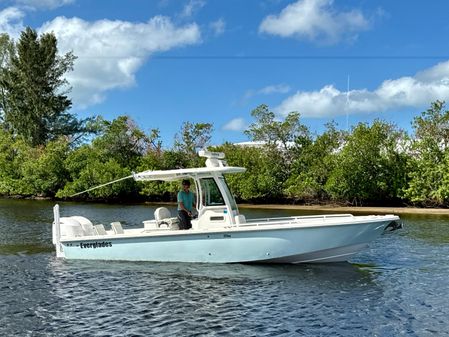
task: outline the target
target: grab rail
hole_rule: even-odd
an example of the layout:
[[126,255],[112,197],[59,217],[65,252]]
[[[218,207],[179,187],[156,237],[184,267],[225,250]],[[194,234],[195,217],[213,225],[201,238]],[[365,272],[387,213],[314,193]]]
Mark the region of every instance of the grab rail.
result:
[[283,217],[269,218],[264,218],[248,219],[248,221],[266,221],[279,220],[286,219],[284,220],[293,219],[297,220],[306,219],[325,219],[330,218],[349,217],[353,217],[353,215],[351,214],[326,214],[324,215],[320,215],[300,216]]
[[275,222],[279,223],[279,222],[291,224],[292,223],[299,222],[302,220],[323,220],[339,218],[351,218],[355,217],[351,214],[331,214],[327,215],[321,215],[299,216],[287,217],[265,218],[247,219],[246,223],[239,224],[242,226],[250,226],[269,225],[270,222]]

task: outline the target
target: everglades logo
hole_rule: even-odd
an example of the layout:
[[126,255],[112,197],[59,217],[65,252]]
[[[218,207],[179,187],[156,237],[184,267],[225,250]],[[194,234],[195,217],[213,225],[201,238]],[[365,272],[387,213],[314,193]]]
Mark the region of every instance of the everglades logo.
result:
[[104,241],[100,242],[82,243],[80,243],[80,247],[81,249],[90,248],[96,249],[97,248],[101,248],[112,247],[112,242],[109,242]]

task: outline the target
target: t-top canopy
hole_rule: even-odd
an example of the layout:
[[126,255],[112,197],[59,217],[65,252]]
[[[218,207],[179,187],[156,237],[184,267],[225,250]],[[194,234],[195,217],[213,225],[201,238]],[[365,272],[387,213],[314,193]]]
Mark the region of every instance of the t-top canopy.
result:
[[185,178],[193,177],[195,178],[211,176],[215,174],[240,173],[245,172],[247,168],[239,167],[226,167],[213,167],[191,168],[182,169],[166,170],[157,170],[153,171],[149,170],[138,173],[134,173],[133,176],[134,180],[139,181],[159,180],[166,181],[170,181],[179,180]]
[[230,167],[226,166],[226,162],[222,160],[225,156],[224,153],[212,152],[203,150],[199,152],[199,156],[207,158],[206,163],[206,167],[196,168],[188,168],[184,169],[145,171],[138,173],[133,173],[132,175],[115,180],[71,195],[73,197],[81,194],[87,192],[124,180],[132,178],[137,181],[155,181],[159,180],[164,181],[173,181],[188,178],[193,178],[210,177],[216,175],[220,175],[228,173],[241,173],[246,171],[246,168],[240,167]]

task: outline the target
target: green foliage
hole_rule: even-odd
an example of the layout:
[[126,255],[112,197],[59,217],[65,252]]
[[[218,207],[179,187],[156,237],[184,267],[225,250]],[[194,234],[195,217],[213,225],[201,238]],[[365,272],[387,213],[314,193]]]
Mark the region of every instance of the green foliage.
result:
[[[140,166],[143,155],[149,150],[150,144],[150,138],[141,130],[140,130],[130,118],[126,116],[120,116],[111,122],[105,121],[98,121],[101,125],[101,131],[98,137],[92,141],[92,145],[84,145],[70,153],[65,162],[65,166],[69,177],[69,181],[65,187],[57,193],[57,197],[67,197],[74,194],[105,183],[128,176]],[[137,195],[136,183],[131,179],[91,191],[86,194],[89,198],[103,199],[114,198]]]
[[[57,193],[56,197],[68,197],[78,192],[128,176],[132,173],[128,169],[123,167],[113,159],[109,159],[105,163],[92,157],[93,153],[83,162],[84,168],[79,172],[71,172],[77,179],[66,184],[64,188]],[[135,183],[132,179],[122,181],[87,192],[83,198],[86,197],[93,199],[109,199],[126,198],[132,196],[135,198],[135,192],[136,188]],[[76,166],[74,157],[67,158],[67,166]]]
[[22,181],[23,177],[22,170],[23,163],[32,158],[32,149],[22,140],[15,139],[11,133],[0,129],[0,195],[28,195],[32,192],[24,188]]
[[342,145],[344,135],[342,131],[337,130],[334,123],[327,124],[327,129],[323,134],[316,137],[316,139],[302,137],[294,149],[294,160],[292,166],[292,171],[286,183],[285,193],[291,198],[308,201],[325,200],[329,198],[324,188],[331,174],[336,166],[336,154],[338,150]]
[[430,108],[420,114],[422,115],[414,118],[413,125],[415,132],[415,138],[416,142],[415,144],[418,150],[426,152],[431,151],[435,153],[442,153],[449,147],[449,110],[444,111],[446,102],[438,101],[432,103]]
[[[109,122],[100,117],[79,121],[69,112],[71,102],[67,95],[69,90],[65,75],[72,69],[75,58],[71,52],[59,57],[56,38],[53,34],[38,35],[32,28],[26,28],[15,45],[6,34],[0,34],[0,195],[64,197],[131,175],[133,171],[162,170],[204,166],[204,160],[196,153],[210,143],[213,124],[184,122],[171,149],[163,149],[158,129],[152,129],[148,134],[137,127],[129,117],[121,116]],[[370,202],[386,204],[400,200],[426,206],[449,206],[449,111],[445,110],[444,102],[436,101],[412,123],[415,132],[413,140],[392,124],[380,121],[358,124],[349,132],[338,131],[335,124],[329,124],[324,134],[312,136],[309,129],[301,122],[299,112],[290,112],[282,121],[264,104],[250,112],[254,120],[245,133],[251,140],[263,142],[260,147],[241,147],[226,143],[213,150],[225,152],[228,165],[247,167],[246,173],[227,176],[227,181],[239,201],[268,202],[288,198],[298,201],[323,201],[331,200],[360,204]],[[80,198],[133,200],[137,198],[173,200],[179,188],[179,182],[138,182],[129,179],[84,193]],[[89,143],[81,137],[88,131],[97,135]]]
[[10,58],[8,68],[4,70],[3,79],[0,83],[4,98],[3,110],[5,126],[15,134],[22,137],[32,146],[43,145],[62,136],[72,136],[80,132],[85,132],[85,121],[79,121],[67,111],[71,106],[71,102],[67,95],[69,90],[67,81],[64,76],[68,71],[72,70],[75,57],[72,53],[68,53],[63,56],[58,56],[57,41],[55,35],[51,33],[42,34],[39,38],[35,30],[28,27],[22,33],[16,45],[15,52],[8,54]]
[[[186,156],[186,154],[180,151],[170,150],[160,151],[154,150],[149,152],[141,159],[141,164],[136,171],[155,170],[166,170],[180,168],[192,167],[196,165],[189,166],[190,158]],[[179,191],[179,182],[148,181],[149,182],[139,182],[140,192],[141,195],[157,200],[175,200],[177,192]],[[202,166],[205,164],[203,163],[196,166]]]
[[192,157],[192,158],[197,156],[197,151],[206,147],[209,142],[211,138],[211,134],[213,130],[213,125],[209,123],[196,123],[184,122],[181,129],[181,132],[175,136],[175,150],[185,153],[187,155]]
[[57,191],[64,186],[66,182],[67,172],[64,161],[69,152],[69,142],[65,139],[61,138],[61,139],[49,142],[45,147],[34,148],[33,153],[33,157],[24,162],[22,167],[23,177],[22,183],[29,189],[29,195],[46,196],[55,196]]
[[398,147],[404,140],[404,133],[397,130],[395,126],[381,121],[375,121],[371,126],[363,123],[358,124],[347,137],[343,148],[335,158],[335,168],[330,175],[325,187],[326,191],[335,200],[346,200],[359,205],[364,201],[385,201],[394,199],[406,183],[405,175],[406,159],[405,154],[400,152]]
[[7,77],[7,72],[10,66],[11,55],[13,55],[15,50],[14,45],[7,34],[2,33],[0,36],[0,123],[3,123],[4,119],[5,110],[7,107],[7,92],[4,85]]
[[238,166],[248,168],[245,173],[227,176],[226,178],[231,189],[235,195],[239,200],[252,200],[254,201],[264,199],[271,200],[282,197],[282,188],[284,179],[283,164],[283,159],[278,156],[278,152],[272,153],[264,149],[252,147],[242,147],[229,144],[225,144],[214,149],[218,151],[223,151],[226,155],[226,160],[230,166]]
[[122,166],[134,169],[139,165],[140,158],[149,150],[150,144],[150,138],[141,130],[137,127],[133,120],[126,116],[120,116],[111,122],[103,120],[99,122],[102,124],[100,134],[92,143],[92,147],[103,160],[107,158],[114,158],[116,162]]
[[[300,122],[300,114],[296,112],[292,112],[287,115],[283,121],[277,120],[274,112],[270,111],[268,105],[260,105],[250,113],[255,120],[244,133],[254,142],[263,142],[262,148],[251,150],[241,150],[249,153],[241,153],[242,156],[248,155],[252,160],[251,164],[253,169],[246,173],[248,179],[250,179],[249,184],[253,184],[255,189],[259,192],[253,194],[255,198],[279,198],[285,195],[284,190],[287,180],[292,176],[292,172],[295,161],[295,157],[311,142],[310,130]],[[251,187],[247,186],[243,188],[242,198],[251,194]],[[252,173],[257,178],[249,178]],[[262,174],[267,174],[268,176],[264,178]],[[259,160],[263,162],[256,162]]]
[[430,108],[414,119],[413,125],[415,132],[415,137],[412,146],[412,152],[414,155],[410,160],[410,164],[408,168],[408,175],[410,179],[408,187],[404,189],[404,197],[415,203],[423,205],[448,205],[449,199],[449,111],[445,109],[445,102],[437,101],[432,103]]
[[300,114],[297,112],[292,112],[287,115],[283,121],[276,120],[275,115],[272,111],[270,111],[268,106],[263,104],[259,106],[251,112],[251,115],[256,121],[249,126],[245,133],[247,135],[254,141],[263,141],[271,148],[279,148],[287,153],[289,152],[290,143],[294,142],[301,137],[309,137],[309,131],[307,127],[300,122]]
[[67,155],[69,148],[67,141],[63,139],[53,141],[44,146],[33,148],[20,139],[15,139],[11,133],[6,131],[0,131],[0,194],[5,195],[46,196],[54,196],[57,190],[63,187],[65,183],[66,171],[64,165],[64,160]]

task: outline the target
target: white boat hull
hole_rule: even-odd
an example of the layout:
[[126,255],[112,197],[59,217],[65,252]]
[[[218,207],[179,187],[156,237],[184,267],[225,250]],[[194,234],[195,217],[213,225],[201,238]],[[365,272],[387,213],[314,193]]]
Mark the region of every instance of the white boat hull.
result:
[[191,221],[192,228],[188,230],[180,230],[178,221],[166,207],[159,207],[154,212],[154,220],[143,220],[143,228],[124,229],[119,222],[111,222],[111,230],[107,231],[103,224],[94,225],[90,220],[81,216],[60,217],[58,204],[54,208],[53,241],[56,248],[56,255],[63,258],[74,259],[180,262],[237,263],[289,263],[345,261],[378,237],[391,222],[399,220],[395,215],[376,216],[354,216],[350,214],[321,215],[267,218],[247,220],[245,216],[239,212],[236,202],[224,178],[224,174],[244,172],[246,168],[227,166],[223,153],[200,151],[199,156],[206,158],[205,167],[168,170],[145,171],[77,193],[76,195],[131,177],[138,181],[174,181],[184,179],[193,180],[195,187],[197,218]]
[[397,216],[383,216],[381,217],[359,217],[362,219],[348,223],[326,223],[279,225],[251,225],[213,231],[171,231],[140,235],[112,235],[66,239],[62,239],[60,243],[60,256],[70,259],[116,260],[139,261],[229,263],[294,263],[333,262],[346,261],[355,254],[367,246],[370,242],[379,237],[391,221],[399,220]]

